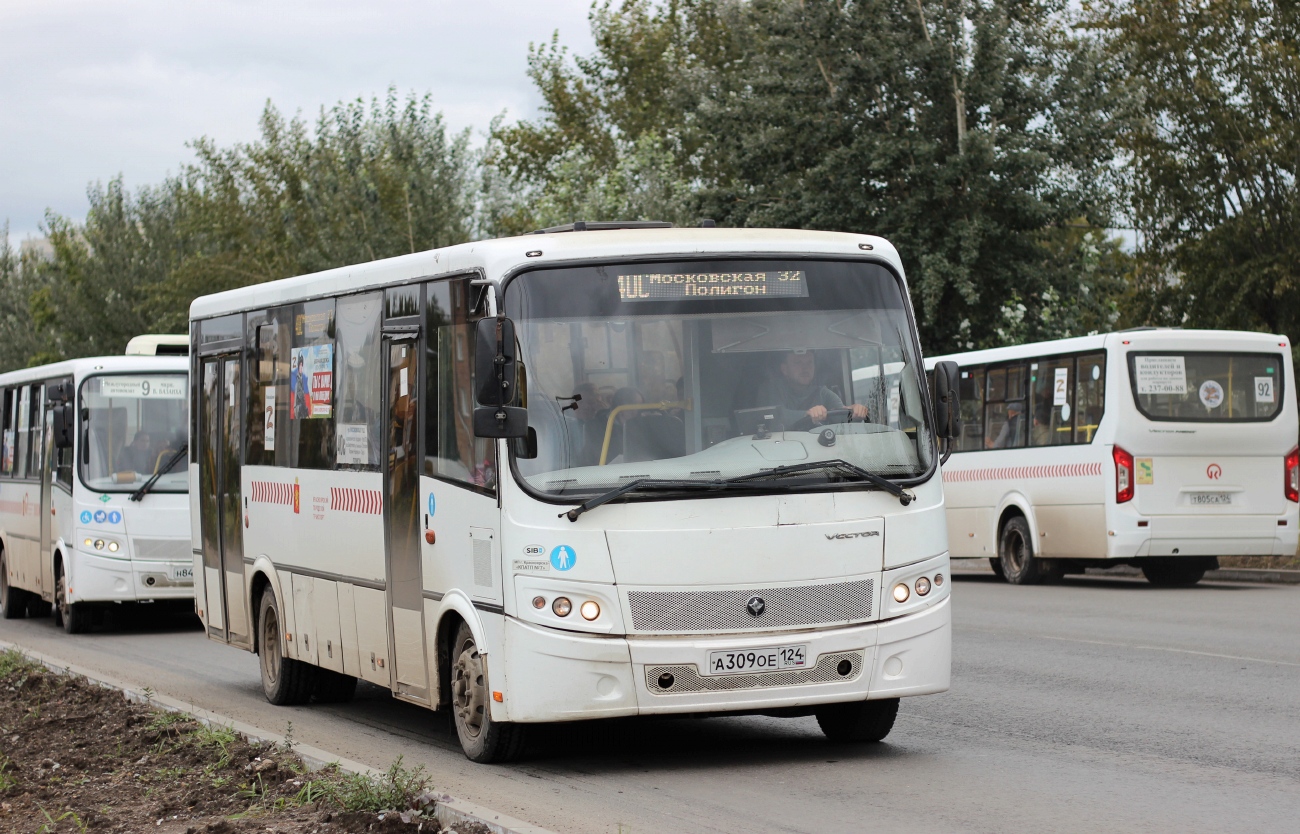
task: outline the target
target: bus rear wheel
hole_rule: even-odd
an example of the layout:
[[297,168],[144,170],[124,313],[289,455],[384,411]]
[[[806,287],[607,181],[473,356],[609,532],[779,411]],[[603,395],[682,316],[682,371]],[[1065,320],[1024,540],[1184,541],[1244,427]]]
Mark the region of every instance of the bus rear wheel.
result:
[[18,619],[26,616],[28,603],[27,592],[11,586],[9,582],[7,565],[4,557],[0,554],[0,615],[5,619]]
[[496,763],[512,761],[520,755],[524,745],[525,729],[522,725],[493,721],[490,712],[490,689],[488,684],[486,666],[469,626],[462,622],[457,631],[450,654],[451,707],[455,726],[463,751],[470,760],[480,763]]
[[899,699],[895,698],[828,705],[817,708],[815,714],[819,726],[828,739],[835,742],[869,743],[882,741],[892,729],[899,709]]
[[1212,565],[1208,560],[1198,558],[1184,559],[1164,558],[1166,559],[1151,559],[1143,562],[1140,568],[1150,584],[1159,587],[1189,587],[1198,584]]
[[316,667],[286,657],[283,648],[283,620],[274,592],[268,589],[262,594],[259,604],[259,614],[258,649],[263,690],[268,701],[275,705],[298,705],[307,703],[310,699],[316,684]]
[[1009,519],[1003,527],[999,542],[999,562],[1003,579],[1012,584],[1023,585],[1038,584],[1045,581],[1052,581],[1060,578],[1060,574],[1053,565],[1035,556],[1033,540],[1027,522],[1023,516],[1018,515]]

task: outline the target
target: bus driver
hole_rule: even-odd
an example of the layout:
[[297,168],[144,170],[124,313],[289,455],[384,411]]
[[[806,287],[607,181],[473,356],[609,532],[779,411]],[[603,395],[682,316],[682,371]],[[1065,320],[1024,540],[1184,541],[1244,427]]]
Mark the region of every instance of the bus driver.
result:
[[[830,410],[844,410],[846,406],[837,394],[816,381],[816,358],[813,352],[805,350],[793,350],[786,354],[777,368],[777,372],[768,379],[760,389],[760,402],[779,406],[781,410],[781,422],[789,428],[807,417],[815,425],[825,421]],[[865,405],[854,403],[849,408],[853,419],[866,420],[869,412]]]

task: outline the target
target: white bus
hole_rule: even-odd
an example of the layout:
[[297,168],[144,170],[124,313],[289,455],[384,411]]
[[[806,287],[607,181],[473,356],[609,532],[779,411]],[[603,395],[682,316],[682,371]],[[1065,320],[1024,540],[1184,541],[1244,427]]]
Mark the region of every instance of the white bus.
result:
[[193,604],[193,562],[191,554],[187,468],[184,464],[188,419],[187,361],[182,357],[114,356],[72,360],[0,375],[3,432],[0,436],[0,606],[6,619],[53,614],[68,633],[82,632],[124,603],[169,603],[189,610]]
[[1149,328],[931,358],[928,365],[949,359],[960,366],[961,440],[943,472],[952,558],[988,558],[996,574],[1015,584],[1034,583],[1090,567],[1124,563],[1138,567],[1156,585],[1195,585],[1222,555],[1293,555],[1297,548],[1300,490],[1297,410],[1289,339],[1260,333]]
[[[392,689],[398,699],[452,712],[460,743],[475,762],[516,756],[529,723],[640,715],[751,712],[816,716],[828,737],[876,741],[890,732],[900,696],[940,692],[949,684],[950,626],[947,542],[934,427],[902,266],[894,247],[874,236],[786,231],[574,226],[530,236],[473,243],[268,283],[197,299],[191,307],[194,437],[191,476],[199,613],[211,638],[259,653],[265,695],[277,704],[350,698],[358,678]],[[950,397],[940,405],[940,425],[956,426]]]

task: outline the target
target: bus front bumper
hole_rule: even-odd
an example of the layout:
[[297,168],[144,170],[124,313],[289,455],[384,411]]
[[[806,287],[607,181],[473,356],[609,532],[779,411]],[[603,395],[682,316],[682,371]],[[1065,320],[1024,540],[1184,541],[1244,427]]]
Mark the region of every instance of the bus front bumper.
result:
[[74,602],[125,602],[173,599],[192,599],[194,594],[193,580],[173,578],[177,569],[192,571],[192,562],[149,562],[110,558],[78,551],[69,573],[69,601]]
[[[923,611],[886,621],[823,631],[681,638],[603,638],[556,631],[505,618],[504,653],[489,659],[489,674],[506,685],[501,703],[493,703],[493,719],[518,722],[544,722],[655,714],[690,714],[757,711],[942,692],[949,688],[951,659],[951,621],[950,596]],[[792,645],[807,646],[808,667],[800,673],[778,672],[730,676],[699,676],[710,652]],[[674,676],[671,688],[658,685],[665,672]],[[531,686],[511,687],[511,679],[533,682]],[[848,674],[841,674],[842,661],[848,661]]]

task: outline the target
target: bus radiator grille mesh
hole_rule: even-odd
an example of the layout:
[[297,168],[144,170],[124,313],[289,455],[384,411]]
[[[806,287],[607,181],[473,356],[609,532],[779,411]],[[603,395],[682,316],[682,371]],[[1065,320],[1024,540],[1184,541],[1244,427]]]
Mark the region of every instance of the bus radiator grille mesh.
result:
[[[799,670],[716,676],[701,676],[694,664],[682,665],[647,666],[645,670],[646,687],[655,695],[712,691],[729,691],[826,682],[848,682],[856,679],[862,674],[864,655],[860,650],[822,655],[814,667]],[[663,688],[658,681],[666,674],[671,675],[673,683],[670,688]],[[848,660],[852,667],[847,674],[841,674],[838,667],[843,660]]]
[[[722,631],[749,631],[846,623],[865,621],[871,619],[874,596],[874,578],[850,582],[789,587],[690,592],[629,592],[628,598],[634,630],[642,632],[696,633]],[[763,611],[757,617],[750,613],[749,604],[755,597],[763,601]]]
[[145,560],[170,561],[192,561],[192,543],[187,539],[165,539],[133,537],[131,541],[134,552],[134,558]]

